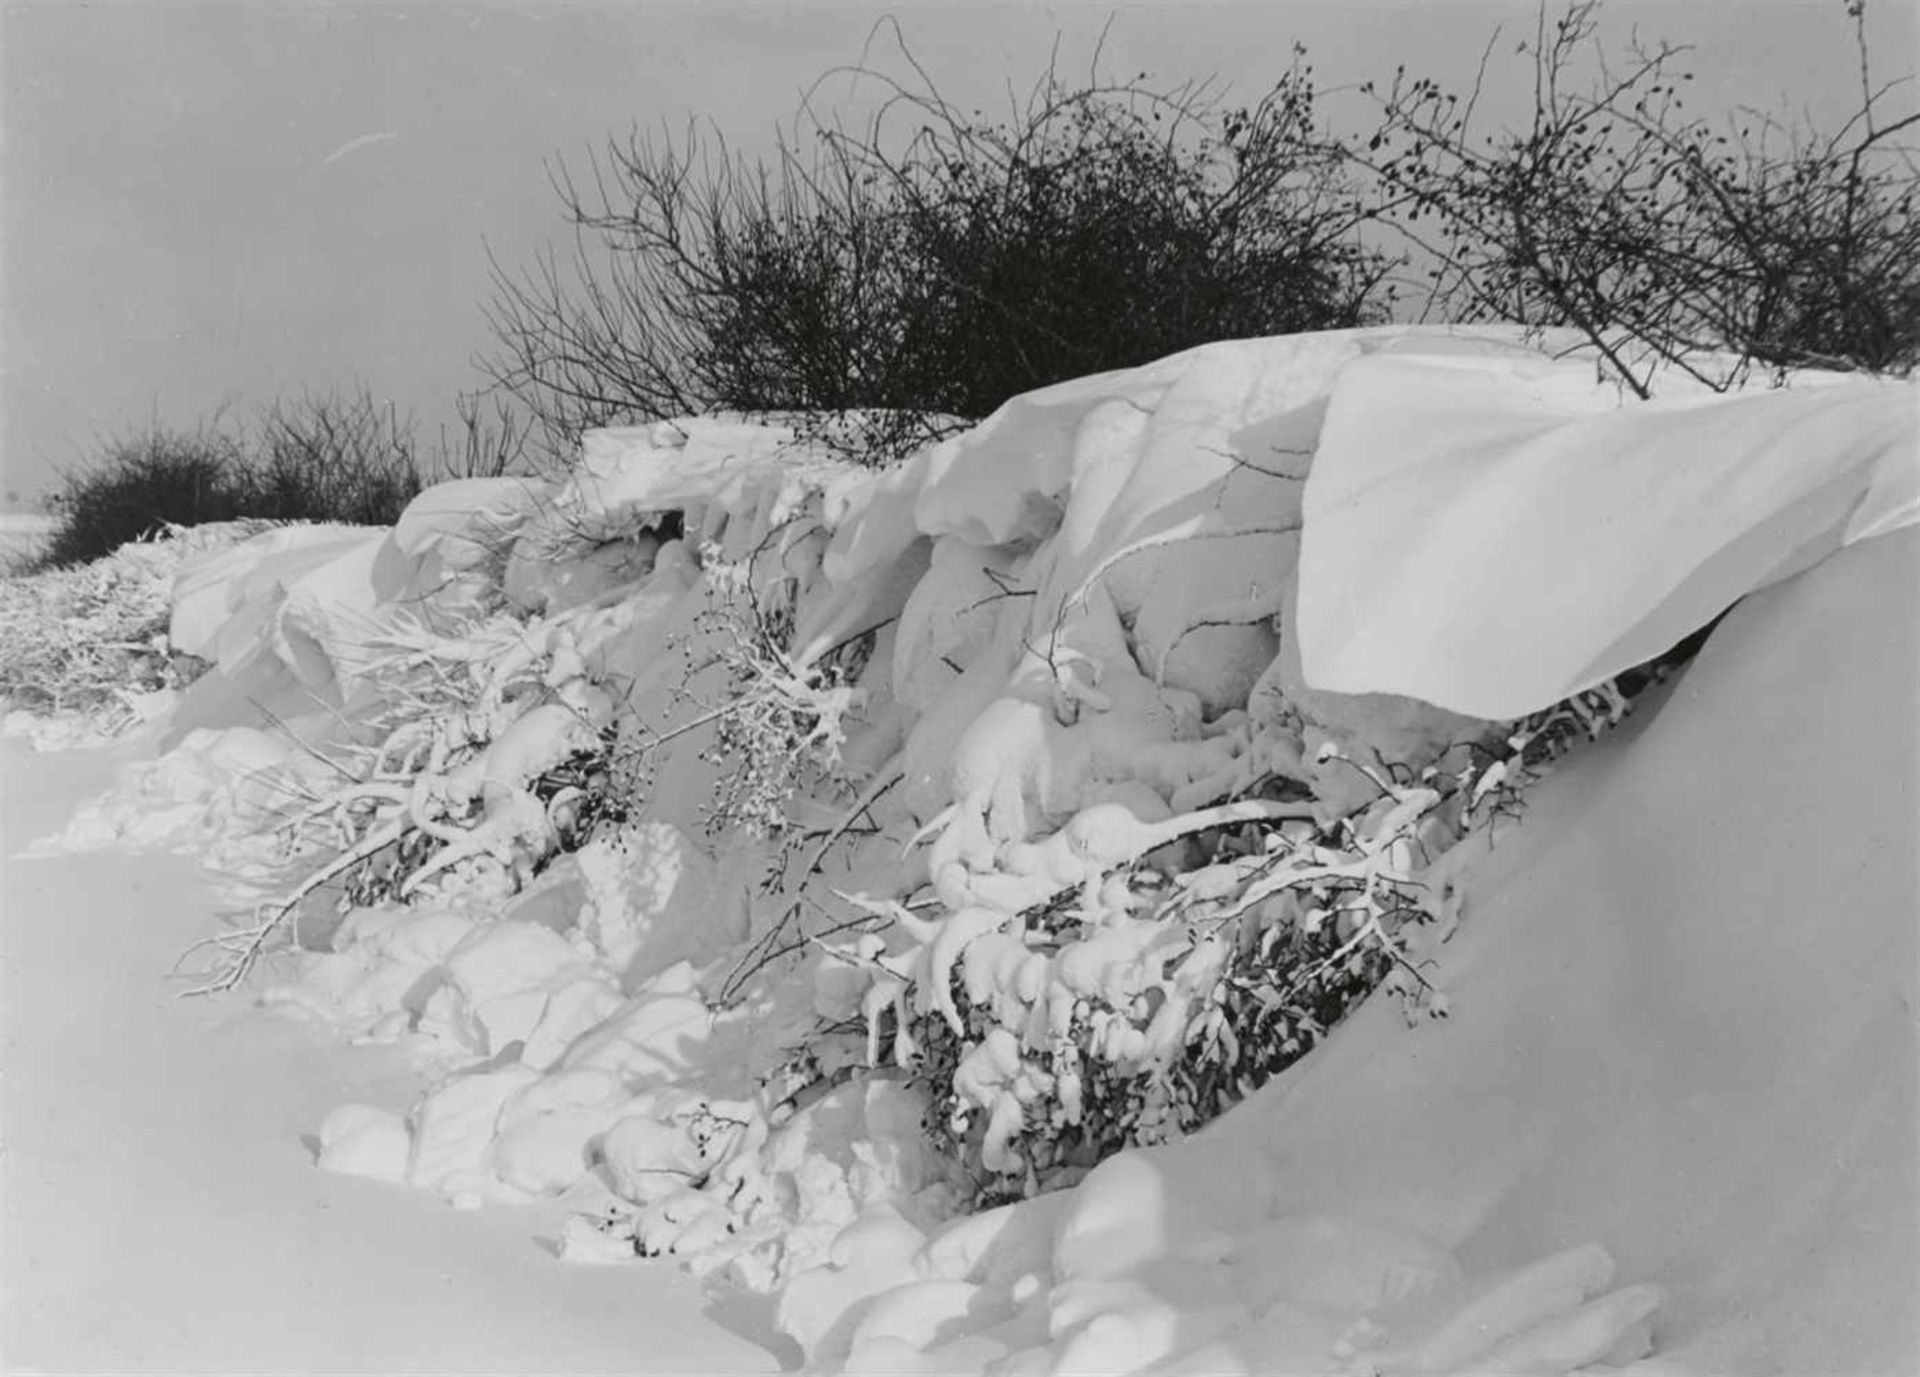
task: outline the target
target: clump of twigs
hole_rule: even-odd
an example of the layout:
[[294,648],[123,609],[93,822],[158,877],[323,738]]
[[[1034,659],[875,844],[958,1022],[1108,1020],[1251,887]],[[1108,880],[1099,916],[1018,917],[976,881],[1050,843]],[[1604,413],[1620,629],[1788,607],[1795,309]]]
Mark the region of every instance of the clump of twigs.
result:
[[860,693],[852,684],[859,667],[842,655],[799,666],[789,654],[790,614],[731,599],[703,617],[704,631],[714,636],[726,681],[726,710],[717,716],[715,738],[701,757],[714,767],[715,791],[707,809],[706,827],[712,837],[738,833],[763,839],[785,833],[793,824],[791,805],[798,795],[815,791],[835,778],[846,737],[846,717],[859,705]]

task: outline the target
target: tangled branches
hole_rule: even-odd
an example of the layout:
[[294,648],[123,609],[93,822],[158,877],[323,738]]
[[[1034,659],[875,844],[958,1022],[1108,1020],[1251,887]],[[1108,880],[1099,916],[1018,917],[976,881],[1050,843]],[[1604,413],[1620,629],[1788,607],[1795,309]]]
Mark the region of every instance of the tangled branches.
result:
[[297,943],[301,905],[332,881],[344,883],[350,903],[405,899],[462,874],[467,886],[498,894],[519,889],[552,854],[580,839],[594,798],[581,784],[563,783],[603,755],[612,705],[605,693],[588,683],[559,626],[524,627],[517,624],[471,627],[465,637],[436,637],[421,627],[396,624],[379,653],[389,711],[374,743],[348,749],[339,771],[344,782],[286,821],[281,830],[290,855],[315,844],[333,853],[282,895],[256,907],[250,922],[196,945],[216,952],[213,964],[187,994],[211,994],[234,987],[282,935]]
[[711,837],[736,832],[763,839],[785,832],[792,823],[790,804],[803,790],[809,791],[835,776],[846,737],[845,718],[859,705],[860,693],[852,684],[860,668],[857,648],[801,666],[790,657],[791,606],[764,607],[737,578],[729,584],[725,566],[715,559],[708,561],[709,576],[725,590],[718,605],[701,617],[698,630],[712,639],[725,684],[714,740],[701,757],[715,768],[715,792],[708,806],[706,824]]
[[581,171],[559,164],[550,179],[581,247],[571,264],[548,258],[519,273],[496,264],[489,320],[499,346],[486,362],[496,382],[529,409],[562,454],[590,426],[709,410],[834,418],[811,433],[863,464],[891,461],[990,412],[1009,396],[1068,378],[1141,363],[1213,340],[1342,327],[1382,318],[1374,293],[1389,263],[1357,238],[1362,216],[1317,128],[1311,71],[1301,55],[1271,93],[1250,107],[1231,106],[1206,84],[1169,87],[1093,73],[1076,84],[1052,61],[1004,121],[948,102],[890,21],[901,77],[867,65],[846,72],[873,116],[851,130],[804,105],[771,161],[749,162],[691,124],[681,138],[610,138]]
[[1920,358],[1920,212],[1911,136],[1920,116],[1886,111],[1898,83],[1877,83],[1870,73],[1864,3],[1848,4],[1859,60],[1859,105],[1851,117],[1827,134],[1746,112],[1726,131],[1689,112],[1684,50],[1669,44],[1633,48],[1624,67],[1611,64],[1596,35],[1599,3],[1578,0],[1551,24],[1542,8],[1538,34],[1520,49],[1533,62],[1533,109],[1524,127],[1488,136],[1473,124],[1479,86],[1465,99],[1403,69],[1377,95],[1381,123],[1372,137],[1349,155],[1378,181],[1381,220],[1403,235],[1430,267],[1431,310],[1448,319],[1489,319],[1574,329],[1601,353],[1613,377],[1644,399],[1661,369],[1677,369],[1715,390],[1735,385],[1751,370],[1816,366],[1905,372]]
[[855,902],[881,922],[826,941],[830,970],[865,972],[866,1061],[893,1060],[933,1099],[927,1132],[970,1168],[981,1205],[1066,1184],[1117,1149],[1168,1140],[1201,1126],[1291,1064],[1377,988],[1393,992],[1410,1023],[1447,1016],[1447,998],[1431,977],[1433,954],[1461,920],[1461,896],[1434,862],[1470,832],[1516,814],[1524,790],[1578,738],[1593,738],[1624,718],[1629,702],[1609,683],[1515,724],[1498,745],[1460,745],[1417,775],[1324,750],[1319,764],[1353,770],[1367,782],[1372,796],[1347,816],[1316,822],[1312,806],[1248,799],[1128,831],[1140,845],[1102,853],[1094,841],[1096,807],[1061,831],[1096,861],[1069,884],[1026,888],[1005,910],[965,908],[937,920],[895,903]]

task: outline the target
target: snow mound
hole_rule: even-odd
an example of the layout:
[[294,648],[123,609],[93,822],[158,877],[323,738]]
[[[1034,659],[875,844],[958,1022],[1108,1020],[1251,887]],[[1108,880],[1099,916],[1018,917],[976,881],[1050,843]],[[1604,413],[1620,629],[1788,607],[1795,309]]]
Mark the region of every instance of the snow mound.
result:
[[[1884,1208],[1913,1108],[1910,1009],[1913,877],[1893,828],[1912,804],[1911,567],[1910,386],[1813,383],[1755,397],[1626,404],[1510,332],[1388,329],[1227,343],[1033,393],[886,473],[856,469],[794,427],[722,417],[595,433],[565,479],[424,493],[393,530],[261,537],[182,579],[180,630],[219,662],[171,714],[172,752],[94,813],[94,838],[194,844],[274,818],[292,867],[280,896],[218,940],[209,990],[235,986],[261,957],[295,947],[268,997],[348,1036],[417,1044],[442,1072],[413,1106],[345,1105],[321,1129],[324,1166],[432,1190],[461,1206],[563,1195],[585,1207],[564,1248],[583,1261],[665,1252],[767,1291],[817,1368],[861,1371],[1575,1372],[1641,1360],[1757,1371],[1776,1346],[1804,1368],[1885,1354],[1910,1334],[1911,1215]],[[1658,716],[1566,761],[1488,841],[1551,725],[1619,719],[1616,690],[1516,723],[1676,641],[1744,597]],[[1259,964],[1279,952],[1324,981],[1310,1000]],[[1073,1187],[959,1219],[965,1201]],[[236,760],[255,760],[258,789],[221,792]]]

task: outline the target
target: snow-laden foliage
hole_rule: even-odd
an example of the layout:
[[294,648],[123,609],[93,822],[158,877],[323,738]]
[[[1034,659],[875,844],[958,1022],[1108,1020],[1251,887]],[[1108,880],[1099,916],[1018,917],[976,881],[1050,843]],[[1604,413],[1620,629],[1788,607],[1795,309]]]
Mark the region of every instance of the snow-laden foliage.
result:
[[252,923],[212,940],[219,955],[196,992],[212,992],[236,985],[312,894],[337,879],[352,903],[405,902],[422,893],[444,894],[457,877],[459,894],[479,899],[516,892],[550,857],[578,839],[595,806],[584,786],[603,757],[613,714],[610,694],[588,683],[578,656],[554,624],[499,617],[466,625],[461,635],[441,635],[399,618],[366,637],[368,682],[390,707],[367,719],[375,740],[343,744],[328,757],[337,777],[280,826],[291,854],[318,849],[328,856],[281,896],[259,906]]
[[[200,668],[192,658],[174,653],[167,638],[174,571],[192,555],[243,541],[262,529],[263,522],[233,522],[194,527],[166,526],[150,540],[129,543],[105,557],[83,565],[0,578],[0,703],[14,711],[45,719],[84,717],[95,733],[112,736],[162,710],[168,691],[184,687]],[[20,727],[30,729],[30,717],[21,717]]]
[[[1311,821],[1312,807],[1245,801],[1203,809],[1138,833],[1102,857],[1093,830],[1125,819],[1082,812],[1073,839],[1084,854],[1118,864],[1084,866],[1077,885],[1032,906],[1025,920],[986,915],[928,932],[924,969],[902,972],[904,983],[926,982],[932,1012],[894,1015],[893,1059],[928,1089],[940,1114],[928,1126],[956,1158],[979,1169],[986,1198],[1066,1185],[1121,1148],[1174,1140],[1210,1121],[1303,1056],[1362,999],[1384,985],[1400,998],[1409,1022],[1447,1015],[1448,999],[1423,973],[1460,918],[1461,895],[1436,862],[1469,831],[1515,815],[1543,765],[1573,742],[1592,739],[1622,718],[1629,703],[1611,683],[1518,723],[1505,739],[1448,752],[1463,763],[1449,772],[1438,762],[1418,772],[1343,761],[1378,792],[1366,805],[1323,826]],[[871,988],[865,1001],[870,1061],[883,1043]],[[911,930],[918,921],[903,911],[894,916]]]
[[[1528,700],[1517,722],[1468,718],[1408,697],[1317,688],[1301,642],[1308,477],[1345,378],[1379,355],[1455,352],[1551,368],[1508,338],[1387,330],[1234,343],[1017,397],[985,424],[881,473],[852,466],[792,429],[713,418],[594,435],[564,481],[483,480],[427,492],[390,532],[269,533],[183,575],[171,634],[215,663],[176,713],[182,747],[141,776],[145,796],[177,794],[232,735],[188,731],[266,708],[282,753],[253,752],[292,852],[252,875],[269,896],[216,937],[206,992],[272,965],[266,1000],[356,1037],[405,1043],[438,1069],[413,1106],[344,1105],[321,1127],[321,1165],[430,1189],[461,1205],[565,1195],[582,1206],[563,1251],[584,1260],[667,1253],[785,1296],[785,1324],[819,1362],[900,1363],[966,1285],[1018,1311],[1038,1259],[993,1255],[992,1228],[954,1215],[1078,1181],[1072,1217],[1088,1219],[1137,1148],[1180,1138],[1310,1052],[1330,1027],[1384,985],[1416,1026],[1448,1013],[1443,946],[1473,911],[1463,837],[1507,826],[1550,756],[1617,721],[1647,676],[1606,646],[1556,646],[1586,676]],[[1501,1324],[1476,1328],[1457,1261],[1430,1241],[1341,1219],[1312,1235],[1361,1277],[1322,1307],[1345,1319],[1312,1341],[1383,1369],[1462,1371],[1490,1351],[1563,1371],[1552,1355],[1643,1347],[1649,1289],[1611,1290],[1612,1261],[1580,1249],[1484,1282]],[[1127,1339],[1058,1317],[1058,1362],[1083,1368]],[[1676,596],[1644,579],[1614,599],[1629,628]],[[924,1293],[898,1314],[878,1302],[909,1257]],[[83,841],[138,827],[127,805],[83,818]],[[1451,1298],[1426,1320],[1383,1315],[1430,1293]]]

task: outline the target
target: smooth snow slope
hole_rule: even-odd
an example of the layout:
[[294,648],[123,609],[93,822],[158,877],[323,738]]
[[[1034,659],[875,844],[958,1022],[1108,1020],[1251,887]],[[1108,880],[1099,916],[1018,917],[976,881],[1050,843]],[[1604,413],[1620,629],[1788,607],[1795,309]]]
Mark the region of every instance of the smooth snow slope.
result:
[[1667,1295],[1655,1327],[1657,1363],[1730,1374],[1911,1373],[1920,1363],[1920,1211],[1916,1206],[1916,831],[1920,678],[1920,535],[1908,530],[1844,549],[1801,578],[1748,599],[1722,624],[1663,710],[1635,736],[1541,790],[1521,832],[1489,857],[1473,888],[1481,898],[1443,964],[1454,1013],[1449,1022],[1408,1036],[1384,1007],[1372,1008],[1281,1086],[1222,1124],[1221,1145],[1255,1146],[1288,1197],[1324,1208],[1341,1199],[1435,1232],[1474,1271],[1592,1238],[1614,1254],[1622,1279],[1658,1283]]
[[178,1002],[163,976],[180,952],[209,927],[206,878],[186,858],[106,852],[15,859],[28,841],[56,830],[73,804],[100,791],[132,748],[42,758],[7,740],[0,776],[4,799],[4,1077],[3,1321],[0,1362],[5,1371],[347,1372],[775,1372],[771,1355],[703,1316],[700,1289],[666,1265],[602,1270],[562,1267],[534,1239],[558,1233],[558,1217],[523,1211],[454,1213],[430,1198],[317,1172],[302,1137],[343,1096],[406,1095],[409,1082],[388,1054],[322,1046],[306,1028],[233,1002]]

